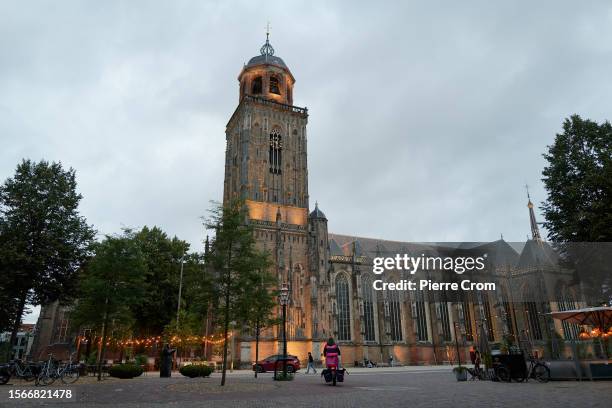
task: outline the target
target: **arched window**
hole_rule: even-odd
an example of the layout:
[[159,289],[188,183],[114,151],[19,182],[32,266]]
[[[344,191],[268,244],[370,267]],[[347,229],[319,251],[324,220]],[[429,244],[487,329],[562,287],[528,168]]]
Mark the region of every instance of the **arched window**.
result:
[[472,316],[470,306],[470,298],[468,293],[465,293],[463,297],[463,301],[461,305],[462,309],[466,339],[468,341],[474,341],[474,333],[472,320]]
[[514,326],[513,321],[513,310],[512,305],[509,300],[508,290],[504,289],[502,290],[503,310],[506,324],[507,328],[509,334],[514,336],[515,334]]
[[337,336],[338,340],[347,341],[351,339],[350,330],[350,313],[349,290],[348,281],[344,275],[339,275],[336,281],[337,318],[338,334]]
[[415,332],[417,341],[427,341],[429,340],[427,324],[427,319],[425,307],[424,297],[422,291],[417,291],[415,295],[417,297],[413,303],[413,316],[415,323]]
[[261,94],[262,92],[262,78],[263,77],[259,76],[255,78],[254,78],[252,82],[252,94]]
[[528,288],[525,294],[525,299],[529,301],[524,303],[524,313],[526,317],[527,322],[531,339],[536,340],[542,340],[542,331],[540,325],[538,310],[536,302],[532,300],[535,299],[533,292]]
[[485,325],[488,341],[495,341],[494,334],[492,316],[491,311],[490,304],[487,293],[482,293],[481,296],[482,296],[481,303],[483,309],[484,315],[485,321],[486,319]]
[[270,172],[274,174],[281,174],[282,170],[282,139],[278,128],[274,128],[270,134],[270,138],[269,159]]
[[452,340],[450,324],[450,319],[448,307],[448,297],[446,292],[442,292],[441,295],[440,302],[437,303],[438,312],[440,325],[441,325],[441,332],[442,340],[446,341],[450,341]]
[[375,332],[374,303],[376,298],[372,284],[372,278],[366,275],[362,282],[362,292],[364,312],[364,341],[376,341]]
[[[573,297],[569,291],[566,287],[561,287],[557,293],[557,301],[558,311],[564,311],[576,309],[575,304]],[[578,325],[564,321],[562,321],[563,332],[565,339],[572,340],[578,339],[580,331],[580,327]]]
[[389,307],[391,335],[391,340],[397,342],[403,341],[401,318],[401,305],[398,291],[394,290],[389,292]]
[[275,76],[271,76],[270,78],[269,87],[269,92],[271,93],[280,95],[279,79]]

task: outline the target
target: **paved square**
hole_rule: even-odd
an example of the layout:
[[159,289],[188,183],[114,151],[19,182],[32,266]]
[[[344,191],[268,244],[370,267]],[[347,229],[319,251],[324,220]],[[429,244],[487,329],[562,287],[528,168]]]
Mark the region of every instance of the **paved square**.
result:
[[[609,407],[612,399],[612,381],[590,382],[550,382],[546,384],[537,383],[532,380],[526,383],[501,383],[482,381],[457,382],[448,367],[399,367],[390,369],[350,369],[345,383],[335,387],[324,384],[319,375],[298,374],[293,382],[273,382],[270,374],[264,374],[255,380],[249,371],[229,373],[226,387],[219,387],[220,376],[217,372],[209,379],[188,379],[176,373],[169,379],[161,379],[152,375],[129,380],[108,379],[100,383],[87,379],[69,387],[77,393],[77,402],[47,400],[41,401],[30,400],[10,401],[6,399],[8,389],[42,388],[13,381],[8,385],[2,387],[2,407],[74,406],[93,407],[318,407],[481,407]],[[50,388],[66,388],[59,384],[55,384]]]

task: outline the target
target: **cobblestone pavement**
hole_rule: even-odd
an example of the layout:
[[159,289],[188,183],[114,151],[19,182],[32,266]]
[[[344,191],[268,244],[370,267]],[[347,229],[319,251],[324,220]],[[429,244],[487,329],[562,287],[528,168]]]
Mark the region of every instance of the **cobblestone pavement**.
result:
[[[584,382],[570,381],[542,384],[531,381],[524,383],[500,383],[485,381],[473,381],[458,383],[448,367],[441,368],[414,368],[351,370],[344,383],[336,387],[325,385],[319,375],[305,375],[299,372],[293,382],[273,382],[270,374],[263,374],[257,380],[251,377],[252,373],[236,372],[228,376],[226,387],[219,387],[220,375],[216,374],[207,379],[189,379],[176,375],[169,379],[161,379],[152,375],[129,380],[110,379],[102,382],[82,381],[68,388],[60,384],[49,387],[35,387],[14,381],[0,387],[0,407],[37,407],[41,406],[64,407],[181,407],[355,407],[514,407],[609,407],[612,399],[612,381]],[[70,388],[77,394],[77,401],[39,400],[8,400],[8,391],[12,389],[56,389]]]

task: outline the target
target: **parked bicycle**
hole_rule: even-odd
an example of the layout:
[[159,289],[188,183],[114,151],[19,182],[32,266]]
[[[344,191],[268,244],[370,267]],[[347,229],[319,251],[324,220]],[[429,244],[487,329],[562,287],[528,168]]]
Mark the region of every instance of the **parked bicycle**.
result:
[[77,363],[73,363],[73,354],[71,355],[68,363],[64,364],[60,364],[60,362],[54,359],[52,354],[49,354],[49,359],[42,365],[40,373],[35,381],[37,385],[51,385],[55,380],[60,379],[65,384],[71,384],[77,381],[79,377],[79,366]]
[[0,365],[0,384],[6,384],[10,379],[12,377],[20,378],[26,381],[31,381],[36,379],[39,368],[38,364],[31,362],[25,362],[22,360],[13,360],[8,363]]
[[517,373],[513,378],[518,382],[522,382],[531,378],[535,379],[540,382],[545,383],[550,380],[550,368],[546,364],[546,363],[539,360],[530,355],[528,359],[529,361],[529,365],[526,370],[521,373]]

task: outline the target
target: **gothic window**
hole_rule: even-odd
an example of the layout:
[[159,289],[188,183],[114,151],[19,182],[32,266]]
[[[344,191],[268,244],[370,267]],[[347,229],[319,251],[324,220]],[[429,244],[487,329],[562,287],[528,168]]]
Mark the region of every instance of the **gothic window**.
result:
[[504,315],[507,328],[509,334],[514,335],[513,313],[512,306],[509,300],[508,294],[506,290],[502,290],[503,307]]
[[531,335],[531,338],[535,340],[542,340],[542,334],[539,319],[536,302],[531,301],[525,303],[525,312],[527,316],[529,330]]
[[[566,288],[561,288],[557,294],[557,302],[558,310],[561,311],[571,310],[575,309],[575,303],[571,294]],[[578,339],[580,329],[578,325],[562,321],[562,326],[565,339],[572,340]]]
[[473,341],[474,337],[473,325],[472,321],[471,312],[470,308],[469,295],[466,294],[463,301],[462,306],[465,332],[467,341]]
[[486,330],[487,336],[489,341],[495,341],[494,337],[493,324],[489,300],[487,294],[482,294],[482,306],[484,310],[484,315],[486,322],[485,321],[486,326]]
[[278,128],[274,128],[270,134],[269,160],[270,172],[274,174],[281,174],[282,164],[282,139]]
[[446,341],[450,341],[452,340],[451,336],[450,321],[448,309],[448,303],[445,301],[441,302],[438,302],[438,311],[440,318],[442,340]]
[[413,317],[415,321],[416,335],[416,341],[429,341],[427,326],[427,321],[424,298],[423,294],[420,290],[416,294],[416,299],[413,303]]
[[351,339],[350,332],[350,313],[349,290],[348,281],[344,275],[339,275],[336,284],[337,314],[337,320],[338,332],[337,339],[343,341],[347,341]]
[[375,341],[375,330],[374,309],[375,295],[374,290],[372,284],[372,278],[369,276],[365,276],[362,285],[362,291],[364,314],[364,341]]
[[401,305],[398,292],[396,291],[391,291],[389,297],[389,312],[390,316],[391,336],[391,341],[399,342],[403,340],[401,318]]
[[279,79],[275,76],[271,76],[270,78],[269,91],[271,93],[280,95]]
[[261,94],[262,92],[262,78],[261,76],[257,76],[252,82],[252,93],[255,94]]

